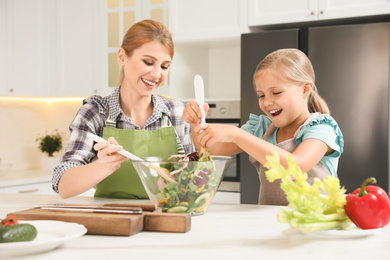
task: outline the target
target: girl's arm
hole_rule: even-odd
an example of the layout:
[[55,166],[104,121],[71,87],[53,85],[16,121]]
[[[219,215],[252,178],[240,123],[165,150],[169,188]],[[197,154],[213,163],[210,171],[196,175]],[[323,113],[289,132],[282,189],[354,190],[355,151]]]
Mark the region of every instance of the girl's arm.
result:
[[328,145],[321,141],[316,139],[306,139],[300,144],[292,154],[279,147],[253,135],[238,127],[228,125],[208,124],[202,124],[197,127],[195,131],[199,136],[200,144],[208,149],[212,154],[216,154],[220,153],[224,154],[234,152],[239,150],[244,151],[253,157],[263,165],[266,163],[266,155],[272,155],[272,151],[275,151],[279,154],[282,165],[287,166],[287,155],[290,154],[292,155],[292,159],[296,162],[303,172],[306,172],[315,166],[327,152],[332,152]]
[[[104,179],[115,171],[120,168],[121,163],[129,159],[117,153],[124,148],[118,145],[114,138],[110,137],[107,142],[100,142],[95,144],[94,149],[98,151],[97,160],[86,165],[71,168],[64,172],[58,184],[58,190],[61,197],[66,198],[72,197],[88,190]],[[109,144],[117,144],[113,146]]]

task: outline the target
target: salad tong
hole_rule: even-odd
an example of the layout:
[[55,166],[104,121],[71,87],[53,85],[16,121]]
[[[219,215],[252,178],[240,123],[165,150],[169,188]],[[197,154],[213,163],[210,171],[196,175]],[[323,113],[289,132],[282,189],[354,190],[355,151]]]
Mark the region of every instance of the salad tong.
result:
[[[194,83],[195,99],[201,111],[202,115],[201,121],[203,123],[207,122],[205,120],[204,99],[204,85],[203,78],[199,75],[195,75],[194,79]],[[211,160],[211,158],[209,152],[202,146],[200,151],[199,158],[203,158],[202,161],[207,161]]]
[[[178,183],[170,176],[170,172],[168,169],[157,166],[151,163],[150,162],[147,166],[157,172],[158,174],[169,182],[174,183]],[[121,150],[117,152],[132,160],[139,161],[144,161],[144,160],[133,154],[129,152],[124,149]],[[107,140],[92,133],[88,132],[87,131],[87,136],[96,142],[106,142]]]

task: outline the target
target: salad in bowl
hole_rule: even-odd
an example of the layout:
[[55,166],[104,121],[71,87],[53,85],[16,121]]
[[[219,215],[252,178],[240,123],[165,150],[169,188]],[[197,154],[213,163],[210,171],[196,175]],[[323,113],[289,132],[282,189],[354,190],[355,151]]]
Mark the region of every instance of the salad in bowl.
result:
[[231,162],[232,157],[226,156],[208,156],[203,158],[203,152],[199,158],[197,151],[187,155],[160,156],[152,157],[143,157],[143,161],[132,161],[134,167],[138,173],[149,197],[151,201],[159,206],[163,212],[176,213],[190,213],[193,215],[200,215],[205,213],[219,186]]

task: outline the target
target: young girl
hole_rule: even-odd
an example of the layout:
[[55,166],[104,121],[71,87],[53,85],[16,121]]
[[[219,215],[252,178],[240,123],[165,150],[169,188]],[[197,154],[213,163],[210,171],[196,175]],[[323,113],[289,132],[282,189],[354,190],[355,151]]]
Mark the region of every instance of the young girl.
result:
[[[134,25],[128,30],[118,51],[117,57],[118,63],[122,68],[119,85],[110,96],[103,97],[95,95],[86,99],[70,126],[71,135],[66,151],[53,173],[53,189],[58,192],[64,198],[72,197],[96,186],[95,196],[135,199],[148,199],[146,192],[134,168],[129,160],[118,152],[123,148],[141,157],[193,152],[194,148],[191,136],[191,128],[182,118],[184,103],[158,96],[155,91],[165,79],[169,71],[174,52],[174,47],[171,34],[166,27],[159,23],[151,20],[144,20]],[[87,135],[88,131],[109,140],[95,144]]]
[[266,155],[271,155],[273,150],[278,153],[282,164],[287,167],[287,155],[291,154],[292,158],[309,177],[308,182],[312,185],[314,177],[323,178],[330,174],[336,177],[339,158],[343,150],[343,137],[337,123],[329,114],[328,108],[324,100],[318,95],[314,81],[314,72],[311,62],[304,53],[296,49],[281,49],[270,54],[258,65],[254,74],[254,82],[260,108],[266,114],[258,116],[251,114],[248,122],[240,128],[228,125],[212,124],[201,124],[199,108],[194,101],[188,103],[183,115],[184,120],[191,124],[193,128],[193,139],[198,149],[202,146],[208,149],[211,154],[230,155],[245,152],[249,154],[251,163],[255,166],[259,174],[260,182],[260,190],[259,203],[269,205],[287,205],[288,203],[278,181],[271,183],[266,179],[264,165],[266,161]]

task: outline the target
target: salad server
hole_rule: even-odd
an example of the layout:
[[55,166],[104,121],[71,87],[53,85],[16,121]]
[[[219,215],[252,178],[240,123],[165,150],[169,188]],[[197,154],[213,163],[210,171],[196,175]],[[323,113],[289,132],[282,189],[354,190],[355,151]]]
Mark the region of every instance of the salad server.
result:
[[[204,85],[203,78],[199,75],[195,75],[194,79],[194,83],[195,99],[201,111],[202,115],[201,121],[203,123],[207,122],[205,120],[204,99]],[[201,150],[199,156],[201,158],[203,158],[203,160],[211,160],[211,158],[208,151],[203,147],[201,147]]]
[[[170,176],[170,172],[168,169],[157,166],[151,163],[149,163],[148,166],[150,168],[157,172],[158,174],[169,182],[174,183],[178,183]],[[133,154],[129,152],[124,149],[118,151],[118,153],[123,155],[132,160],[140,161],[144,161],[144,160]],[[88,132],[87,135],[90,138],[96,142],[106,142],[107,140],[94,134]]]
[[204,100],[204,85],[203,78],[199,75],[195,75],[194,79],[194,83],[195,97],[197,103],[200,109],[202,114],[202,119],[201,117],[202,123],[205,123],[205,119]]

